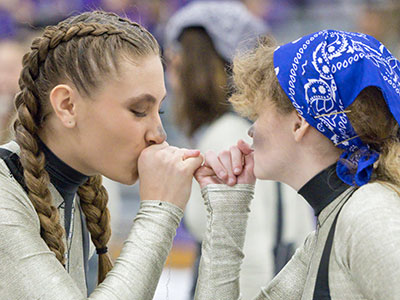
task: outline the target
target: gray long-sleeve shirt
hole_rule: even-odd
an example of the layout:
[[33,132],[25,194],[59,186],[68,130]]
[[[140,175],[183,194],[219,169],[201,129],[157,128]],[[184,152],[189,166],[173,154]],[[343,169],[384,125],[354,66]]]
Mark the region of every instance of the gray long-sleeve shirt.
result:
[[[349,190],[344,192],[322,210],[318,218],[318,228],[306,238],[304,245],[298,249],[293,257],[285,267],[254,299],[259,300],[312,300],[319,265],[329,230],[339,210],[343,206],[338,218],[329,265],[329,283],[332,300],[359,300],[363,299],[386,300],[400,300],[400,198],[397,192],[386,185],[379,183],[369,183],[358,189],[348,200],[344,201]],[[242,248],[249,204],[252,197],[252,192],[250,186],[240,185],[233,188],[223,185],[210,185],[202,190],[208,213],[208,230],[203,244],[200,274],[195,299],[200,300],[216,299],[221,300],[240,300],[239,281],[240,264],[243,257]],[[234,213],[225,209],[229,204],[235,207]]]
[[[101,299],[114,300],[148,300],[152,299],[164,264],[172,245],[172,241],[183,214],[182,210],[172,204],[156,200],[150,200],[142,201],[140,209],[133,223],[132,229],[114,266],[105,279],[87,299],[86,293],[82,243],[81,220],[78,209],[74,219],[72,241],[67,247],[69,253],[67,265],[70,265],[67,272],[49,249],[40,235],[40,224],[38,216],[31,202],[23,189],[11,175],[4,161],[0,160],[0,300],[58,300]],[[62,197],[51,184],[50,188],[56,208],[63,201]],[[18,154],[18,145],[13,142],[4,147]],[[63,211],[60,207],[61,224],[63,224]]]

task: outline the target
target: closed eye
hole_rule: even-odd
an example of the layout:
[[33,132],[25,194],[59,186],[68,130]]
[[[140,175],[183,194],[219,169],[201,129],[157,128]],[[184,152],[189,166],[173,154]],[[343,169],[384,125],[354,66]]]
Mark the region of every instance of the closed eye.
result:
[[130,111],[136,116],[139,117],[145,117],[147,114],[145,112],[141,112],[133,110]]

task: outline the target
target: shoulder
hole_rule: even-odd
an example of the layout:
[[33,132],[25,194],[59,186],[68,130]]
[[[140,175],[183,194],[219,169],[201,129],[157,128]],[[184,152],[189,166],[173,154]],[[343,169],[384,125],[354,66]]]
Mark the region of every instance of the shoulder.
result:
[[334,247],[338,263],[350,273],[353,279],[361,289],[364,295],[371,295],[371,299],[398,299],[400,293],[398,280],[400,273],[400,198],[396,191],[386,184],[376,182],[364,185],[357,190],[344,206],[339,216],[336,230]]
[[[22,187],[15,179],[12,175],[8,168],[3,159],[0,158],[0,219],[4,217],[8,217],[9,218],[14,214],[21,216],[27,216],[30,218],[34,217],[37,218],[37,215],[33,206],[26,193]],[[15,142],[11,142],[5,145],[1,145],[0,147],[11,151],[18,154],[19,152],[19,147]]]
[[375,182],[364,185],[355,192],[344,206],[341,215],[345,220],[353,217],[360,218],[371,216],[377,217],[386,215],[399,214],[396,216],[400,216],[400,195],[396,192],[394,187],[392,187],[388,184]]
[[339,237],[343,242],[354,246],[358,245],[380,243],[378,241],[391,240],[394,236],[399,243],[400,239],[400,196],[395,190],[388,185],[376,182],[367,184],[359,188],[344,205],[342,211],[338,217],[337,232]]
[[202,150],[209,150],[220,151],[227,148],[232,145],[236,144],[239,139],[249,139],[247,132],[251,125],[247,120],[233,113],[227,113],[212,123],[205,131],[199,142],[199,148]]

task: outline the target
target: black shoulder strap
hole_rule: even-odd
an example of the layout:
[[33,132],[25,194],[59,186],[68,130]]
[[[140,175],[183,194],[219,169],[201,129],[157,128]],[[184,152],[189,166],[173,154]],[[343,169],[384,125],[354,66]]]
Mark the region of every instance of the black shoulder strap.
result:
[[282,192],[281,184],[280,182],[276,182],[276,193],[277,197],[276,206],[276,229],[275,244],[273,249],[274,257],[274,266],[275,268],[274,273],[277,274],[283,266],[279,258],[278,259],[280,247],[282,239],[283,229],[283,213]]
[[338,212],[330,229],[327,240],[325,244],[317,275],[315,287],[314,289],[313,300],[331,300],[330,290],[329,285],[329,264],[331,251],[337,222],[338,217],[344,205],[351,196],[355,191],[357,189],[353,189],[348,195],[344,203],[340,208]]
[[277,201],[276,206],[277,212],[276,233],[276,237],[275,242],[277,246],[280,242],[281,243],[283,231],[283,212],[282,193],[281,182],[276,182]]
[[23,168],[20,162],[19,156],[15,153],[3,148],[0,148],[0,158],[3,159],[6,164],[12,175],[24,189],[28,194],[28,190],[24,180],[23,173]]
[[296,249],[294,241],[286,241],[283,239],[285,227],[285,221],[283,200],[282,191],[282,186],[280,182],[276,182],[276,217],[276,229],[275,244],[273,249],[274,261],[274,275],[278,274],[291,258],[293,255]]

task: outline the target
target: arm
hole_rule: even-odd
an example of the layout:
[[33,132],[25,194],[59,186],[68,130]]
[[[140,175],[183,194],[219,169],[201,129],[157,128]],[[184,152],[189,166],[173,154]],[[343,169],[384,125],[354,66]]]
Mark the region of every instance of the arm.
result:
[[[197,171],[195,175],[200,184],[207,209],[207,230],[202,250],[202,258],[200,266],[198,283],[195,300],[212,299],[240,300],[239,280],[240,266],[243,259],[243,247],[250,201],[253,196],[253,185],[247,183],[254,183],[252,151],[246,145],[238,143],[238,148],[231,148],[231,159],[223,159],[227,152],[222,152],[218,157],[213,153],[208,153],[204,166]],[[256,299],[300,299],[306,279],[307,269],[310,261],[309,250],[315,240],[313,234],[307,238],[306,243],[301,249],[297,251],[293,258],[274,280],[265,288],[261,292]],[[238,184],[232,187],[221,184],[222,178],[217,177],[221,170],[231,169],[240,168],[244,171],[237,175]],[[225,160],[232,163],[224,163]],[[240,164],[244,161],[244,165]]]
[[253,195],[254,189],[254,185],[241,184],[233,187],[229,187],[224,185],[210,185],[202,189],[202,192],[207,209],[207,229],[202,246],[202,254],[196,291],[195,299],[238,299],[239,295],[239,275],[241,262],[244,256],[242,252],[249,209],[249,205]]
[[[196,300],[216,299],[227,300],[240,300],[239,282],[240,266],[243,259],[242,251],[249,207],[253,194],[253,185],[240,184],[233,187],[229,187],[225,185],[210,185],[203,188],[202,192],[207,209],[207,229],[202,248],[202,255],[199,272],[199,277],[195,296]],[[313,247],[315,240],[315,233],[311,233],[307,238],[303,246],[297,250],[293,257],[284,268],[266,287],[262,288],[259,294],[254,300],[273,300],[301,299],[302,292],[304,287],[308,266],[311,258],[309,249]]]
[[[172,147],[165,143],[148,147],[142,151],[139,161],[140,191],[141,199],[162,199],[163,201],[142,200],[141,207],[121,254],[114,267],[103,281],[88,299],[129,300],[144,300],[152,298],[175,233],[181,219],[185,205],[189,197],[193,174],[202,162],[199,151],[185,150]],[[39,299],[44,300],[71,299],[86,299],[72,279],[49,249],[40,235],[40,226],[38,217],[30,201],[20,186],[15,186],[4,176],[0,181],[0,239],[0,299]]]
[[[87,299],[78,288],[73,280],[48,248],[41,237],[38,217],[28,202],[24,203],[22,192],[18,197],[3,188],[0,193],[0,299],[40,299],[44,300],[71,299]],[[169,203],[157,201],[143,201],[139,212],[135,220],[131,231],[120,256],[102,284],[97,287],[88,299],[152,299],[156,286],[178,225],[182,216],[182,210]]]

